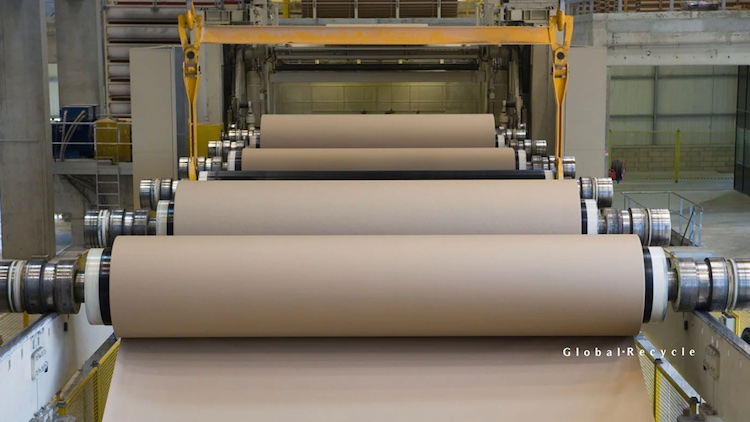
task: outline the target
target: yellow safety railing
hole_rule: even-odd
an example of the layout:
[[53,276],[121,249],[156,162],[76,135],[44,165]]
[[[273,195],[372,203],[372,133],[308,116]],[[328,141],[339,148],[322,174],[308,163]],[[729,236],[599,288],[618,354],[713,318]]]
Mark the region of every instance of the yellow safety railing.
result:
[[114,344],[91,369],[86,375],[79,374],[80,380],[74,378],[74,382],[59,392],[55,399],[58,410],[59,416],[75,416],[78,422],[98,422],[102,421],[116,359],[119,349],[120,342],[118,339]]
[[[664,362],[660,359],[656,359],[647,352],[639,355],[647,390],[652,401],[655,422],[671,422],[676,420],[678,416],[682,416],[687,408],[692,415],[697,414],[699,399],[698,397],[691,396],[682,389],[679,384],[663,367]],[[636,342],[639,349],[645,350],[641,344]]]
[[728,312],[735,317],[735,334],[740,337],[745,329],[750,328],[750,311],[732,311]]
[[625,179],[661,179],[677,181],[690,179],[731,179],[733,175],[735,147],[734,143],[735,133],[731,131],[685,131],[681,130],[665,131],[639,131],[609,130],[607,144],[608,161],[611,169],[613,160],[619,160],[625,163]]
[[6,314],[0,314],[0,346],[9,341],[20,333],[33,322],[39,318],[39,315],[30,315],[26,313],[20,314],[8,313]]

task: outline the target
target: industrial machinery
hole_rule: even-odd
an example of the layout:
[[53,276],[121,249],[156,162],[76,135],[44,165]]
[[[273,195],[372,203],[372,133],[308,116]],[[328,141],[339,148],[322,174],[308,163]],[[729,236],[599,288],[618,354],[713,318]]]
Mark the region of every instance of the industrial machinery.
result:
[[[486,2],[480,18],[486,27],[405,27],[397,38],[388,29],[369,26],[359,29],[331,26],[291,31],[287,26],[261,26],[275,20],[270,4],[255,2],[242,11],[242,20],[253,25],[203,25],[203,17],[192,11],[180,18],[190,125],[190,155],[179,159],[179,180],[164,178],[142,180],[139,189],[142,210],[91,210],[85,217],[85,237],[92,248],[77,259],[0,260],[0,313],[62,314],[59,331],[68,333],[68,319],[81,312],[91,326],[112,326],[124,337],[203,337],[352,336],[351,326],[368,326],[367,336],[610,335],[596,327],[594,319],[616,320],[619,298],[607,273],[621,261],[636,275],[625,280],[637,288],[638,321],[660,346],[679,347],[681,341],[706,354],[704,362],[674,361],[693,383],[726,413],[727,405],[710,392],[738,383],[731,370],[750,366],[750,350],[709,317],[708,313],[750,309],[750,259],[726,259],[704,251],[669,250],[671,227],[669,209],[612,208],[614,191],[611,178],[575,177],[575,158],[563,156],[562,106],[567,80],[567,56],[573,20],[563,14],[531,13],[501,2]],[[295,107],[272,98],[273,84],[294,83],[299,72],[389,72],[456,69],[482,72],[482,80],[455,78],[482,87],[475,99],[483,104],[480,110],[452,110],[490,113],[490,134],[473,146],[434,144],[438,131],[429,124],[413,125],[418,135],[408,139],[357,127],[359,132],[337,139],[322,130],[342,131],[339,125],[300,125],[285,145],[273,147],[268,124],[254,125]],[[227,43],[231,73],[225,137],[208,145],[208,157],[199,157],[195,145],[200,43]],[[554,147],[528,130],[529,94],[518,74],[531,57],[516,44],[552,45],[551,71],[558,108]],[[344,18],[436,18],[460,19],[450,5],[416,11],[402,5],[375,11],[371,2],[352,2]],[[532,330],[519,332],[504,286],[527,283],[534,291],[515,303],[555,310],[554,318],[528,318]],[[452,324],[451,317],[469,309],[453,297],[459,292],[485,301],[489,331],[476,331],[471,324]],[[32,370],[36,376],[48,369],[44,360],[44,328],[38,328],[28,340],[33,345]],[[338,19],[328,2],[303,2],[303,19]],[[595,318],[585,317],[576,328],[563,327],[574,309],[595,307]],[[309,282],[326,294],[315,300],[288,287]],[[404,301],[380,281],[398,279],[410,290]],[[288,298],[301,296],[304,312],[285,320],[285,310],[299,308]],[[327,142],[344,140],[357,146],[318,143],[311,153],[310,139],[317,136]],[[232,318],[231,309],[249,309],[257,319]],[[578,259],[569,266],[548,263],[559,254]],[[414,321],[438,320],[425,335]],[[366,288],[350,297],[337,296],[359,284]],[[496,293],[486,296],[471,287],[491,285]],[[178,328],[166,329],[153,321],[176,320]],[[559,300],[559,293],[574,290],[576,300]],[[466,141],[464,128],[446,139]],[[421,112],[388,109],[383,116]],[[198,268],[205,271],[195,282],[185,283]],[[549,27],[519,26],[530,21],[549,23]],[[184,314],[163,311],[167,305],[181,307]],[[389,123],[374,126],[387,131],[399,126]],[[427,317],[412,313],[413,308],[427,309]],[[455,164],[464,154],[473,165]],[[126,327],[122,321],[131,317],[137,327]],[[540,279],[548,282],[543,289],[533,284]],[[367,145],[366,137],[385,144]],[[491,26],[513,22],[507,29]],[[205,13],[206,22],[218,14]],[[339,277],[341,285],[326,283]],[[234,284],[218,283],[229,277]]]
[[[229,151],[225,159],[220,156],[206,158],[198,157],[198,172],[209,171],[292,171],[307,170],[358,171],[390,170],[403,171],[434,170],[468,170],[478,162],[484,162],[484,170],[536,170],[549,171],[553,177],[556,173],[556,156],[528,156],[524,149],[516,150],[508,148],[397,148],[340,148],[318,149],[307,148],[287,149],[270,149],[244,148],[234,151]],[[575,178],[575,157],[563,156],[564,178]],[[181,157],[178,166],[178,179],[187,179],[188,165],[188,157]]]
[[[527,213],[543,206],[565,187],[554,182],[529,181],[519,185],[514,181],[489,180],[479,183],[475,180],[368,180],[361,183],[340,178],[332,180],[304,180],[197,182],[183,181],[180,185],[185,192],[174,200],[158,200],[154,216],[148,209],[87,211],[84,228],[87,244],[92,247],[111,246],[118,235],[181,235],[184,226],[174,224],[184,211],[204,217],[190,224],[192,235],[226,234],[231,235],[276,234],[427,234],[473,233],[477,234],[534,233],[539,229],[532,224],[525,224]],[[637,234],[644,246],[668,246],[671,238],[670,211],[663,209],[630,209],[598,208],[612,205],[611,181],[607,179],[593,179],[597,189],[592,189],[592,179],[581,178],[577,183],[565,182],[572,196],[565,200],[580,201],[580,213],[574,214],[579,234]],[[394,226],[407,210],[435,215],[429,226]],[[482,217],[465,215],[463,223],[450,216],[440,217],[442,210],[458,207],[458,202],[465,210],[478,209],[494,223],[481,223]],[[161,181],[143,181],[143,204],[150,204],[156,192],[161,194]],[[254,209],[253,218],[249,220],[244,213],[227,213],[221,210],[240,210],[244,208]],[[221,220],[228,224],[226,231],[217,229],[214,221],[221,212]],[[273,221],[282,213],[290,218],[272,230]],[[511,197],[519,186],[529,195],[525,199]],[[311,196],[327,197],[326,204],[308,201]],[[385,208],[378,208],[383,203],[398,204]],[[342,218],[349,218],[351,223],[343,224]],[[168,180],[163,186],[174,186]],[[188,198],[200,198],[192,202]],[[485,196],[484,191],[494,195]]]
[[[114,249],[93,249],[81,260],[61,260],[55,263],[44,260],[18,261],[1,261],[0,269],[0,312],[26,312],[32,314],[55,312],[63,314],[77,313],[83,304],[86,308],[87,318],[91,324],[112,325],[110,276],[112,259],[117,257],[117,243]],[[660,322],[665,318],[669,302],[675,312],[742,310],[750,308],[750,259],[707,258],[703,260],[683,258],[669,258],[659,246],[643,250],[644,279],[645,287],[643,323]],[[346,237],[340,237],[340,241],[346,241]]]
[[[495,126],[494,120],[490,114],[338,115],[264,115],[262,130],[229,131],[221,141],[208,141],[208,157],[197,157],[197,171],[240,171],[359,170],[548,170],[555,174],[557,170],[557,156],[547,154],[547,141],[526,139],[526,130],[513,130]],[[575,178],[575,157],[563,156],[562,161],[563,177]],[[188,179],[190,157],[179,157],[178,178]]]
[[[505,175],[507,179],[522,178],[524,173],[508,172],[493,172],[471,171],[452,172],[422,171],[399,172],[392,176],[387,172],[357,172],[353,171],[331,172],[308,172],[258,172],[248,180],[309,180],[313,178],[317,180],[336,180],[387,179],[398,180],[421,179],[498,179],[500,175]],[[180,181],[169,178],[163,179],[150,179],[142,180],[139,185],[139,198],[141,207],[155,212],[160,201],[167,201],[174,200]],[[580,177],[576,180],[581,200],[595,200],[599,208],[612,207],[614,192],[613,181],[609,178]],[[236,179],[231,177],[233,172],[221,173],[205,172],[202,180],[243,179],[242,177]],[[544,173],[536,172],[528,179],[547,179]],[[356,177],[360,173],[366,173],[364,177]]]
[[58,159],[73,158],[93,158],[95,151],[95,138],[94,134],[95,128],[94,123],[98,118],[98,105],[75,105],[61,107],[60,114],[61,118],[60,121],[53,121],[51,125],[52,132],[53,152],[53,156]]

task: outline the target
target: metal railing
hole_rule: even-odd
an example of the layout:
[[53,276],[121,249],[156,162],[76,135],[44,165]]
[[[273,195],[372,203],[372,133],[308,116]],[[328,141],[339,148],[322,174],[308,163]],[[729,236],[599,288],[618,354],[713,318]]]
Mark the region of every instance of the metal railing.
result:
[[714,11],[737,10],[746,10],[750,9],[750,1],[745,0],[636,0],[567,0],[566,5],[566,13],[573,15],[583,15],[595,13],[640,12],[694,11]]
[[40,315],[30,315],[26,313],[20,314],[9,313],[5,314],[0,314],[0,346],[1,346],[12,339],[19,334],[34,321],[38,319]]
[[[85,158],[101,160],[109,160],[114,163],[123,162],[130,162],[132,158],[132,123],[128,121],[108,121],[100,119],[94,122],[52,122],[60,127],[61,133],[53,135],[53,159],[62,161],[74,158]],[[75,132],[82,128],[89,130],[91,134],[91,141],[80,142],[71,140],[75,136]],[[72,150],[74,154],[69,154]]]
[[702,240],[703,207],[696,203],[674,192],[668,191],[630,191],[622,193],[624,200],[624,208],[661,208],[670,210],[672,225],[672,230],[678,234],[673,233],[672,239],[676,246],[701,246]]
[[728,328],[732,329],[738,337],[742,337],[743,334],[746,329],[750,329],[750,311],[730,311],[727,315],[734,318],[734,322],[733,326]]
[[670,178],[676,182],[687,179],[732,178],[734,165],[735,133],[731,131],[625,131],[609,130],[607,142],[607,151],[611,169],[612,161],[619,160],[625,163],[626,175],[633,174],[639,178],[653,179]]
[[[94,176],[94,184],[90,187],[95,196],[91,204],[98,209],[107,208],[121,208],[123,200],[119,163],[132,161],[132,123],[127,120],[118,120],[107,118],[100,118],[96,121],[82,122],[53,122],[54,135],[52,145],[53,160],[62,162],[71,159],[86,159],[95,161],[95,166],[90,176]],[[111,171],[112,166],[116,171]]]

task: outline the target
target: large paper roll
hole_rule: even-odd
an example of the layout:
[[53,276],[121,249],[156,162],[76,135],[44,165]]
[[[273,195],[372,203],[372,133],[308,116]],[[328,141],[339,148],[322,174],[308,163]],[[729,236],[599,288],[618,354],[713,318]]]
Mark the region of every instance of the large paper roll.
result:
[[620,236],[436,236],[263,236],[117,237],[113,247],[109,283],[111,318],[116,335],[123,337],[301,337],[464,336],[624,336],[637,334],[644,316],[645,278],[642,248],[636,235]]
[[242,152],[242,170],[247,171],[377,171],[402,170],[407,171],[438,170],[513,170],[517,169],[515,151],[510,148],[293,148],[287,149],[245,148]]
[[491,114],[418,114],[364,115],[358,114],[336,115],[275,115],[265,114],[261,120],[260,148],[370,148],[481,147],[490,148],[496,145],[494,118]]
[[174,235],[341,235],[392,234],[578,234],[582,233],[579,189],[574,180],[540,180],[517,181],[499,180],[414,180],[410,181],[224,181],[199,182],[181,181],[175,197],[174,214]]
[[[565,422],[653,422],[652,411],[632,338],[605,337],[598,338],[398,339],[187,339],[171,340],[123,339],[120,349],[104,418],[105,422],[178,421],[281,421],[360,422],[369,421],[428,422],[546,421]],[[543,309],[531,307],[518,314],[535,313]],[[571,348],[571,357],[564,356],[565,348]]]

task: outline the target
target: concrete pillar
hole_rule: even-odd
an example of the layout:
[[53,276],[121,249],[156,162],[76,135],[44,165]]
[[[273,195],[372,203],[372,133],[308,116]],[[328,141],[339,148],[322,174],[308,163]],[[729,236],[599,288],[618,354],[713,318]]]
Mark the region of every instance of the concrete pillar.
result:
[[595,47],[571,47],[568,58],[569,66],[569,80],[567,88],[565,110],[565,140],[564,155],[571,155],[576,157],[577,175],[581,176],[602,177],[606,176],[606,162],[608,103],[608,83],[607,48]]
[[59,82],[59,97],[61,106],[79,104],[100,104],[99,112],[104,115],[104,70],[103,65],[101,0],[55,0],[55,21],[57,41],[57,55]]
[[2,215],[2,253],[5,258],[24,259],[39,255],[55,256],[55,234],[53,218],[53,194],[51,137],[49,119],[49,104],[45,9],[43,0],[0,0],[0,116],[0,211]]
[[201,80],[199,86],[197,104],[199,123],[222,123],[224,119],[222,114],[223,108],[223,75],[222,71],[223,65],[223,45],[219,44],[205,44],[201,46],[200,62],[201,70]]
[[[531,136],[534,140],[543,139],[548,141],[548,145],[554,147],[555,131],[555,99],[551,76],[551,49],[545,45],[531,47],[532,52],[531,89],[531,98],[529,126],[528,128]],[[555,153],[550,149],[550,154]]]

